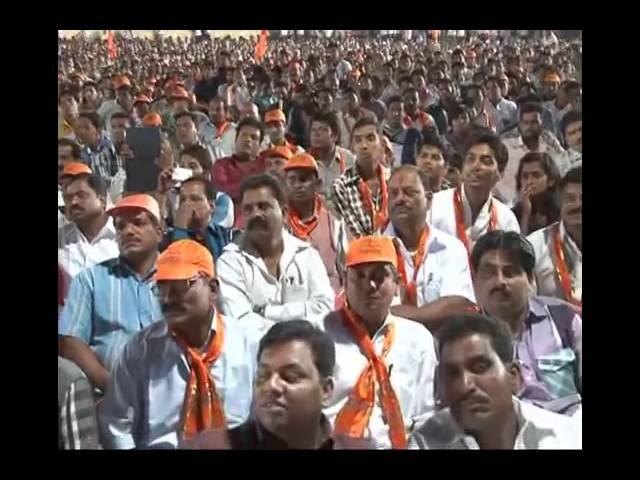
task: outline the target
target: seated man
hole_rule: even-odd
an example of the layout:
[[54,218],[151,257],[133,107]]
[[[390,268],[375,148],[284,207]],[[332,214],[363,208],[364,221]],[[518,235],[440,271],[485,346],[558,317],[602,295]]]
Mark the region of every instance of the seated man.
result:
[[232,241],[232,233],[231,229],[224,228],[214,223],[213,219],[215,208],[216,191],[212,184],[205,176],[194,176],[181,183],[179,194],[179,204],[174,221],[174,227],[167,232],[161,250],[165,249],[168,244],[179,240],[190,239],[197,241],[207,248],[215,259],[219,258],[225,246]]
[[389,181],[389,197],[391,221],[383,234],[393,238],[396,249],[399,275],[400,279],[401,305],[391,306],[392,314],[416,321],[426,326],[433,334],[449,315],[462,312],[475,306],[475,299],[466,251],[463,244],[456,238],[434,228],[424,220],[430,205],[432,194],[429,188],[430,179],[414,165],[404,165],[394,171]]
[[446,178],[446,174],[448,170],[449,163],[446,157],[445,147],[442,141],[437,135],[431,134],[426,134],[418,143],[415,165],[429,177],[431,185],[431,191],[435,193],[452,188]]
[[474,314],[451,317],[439,334],[439,349],[438,384],[441,389],[445,407],[416,427],[411,436],[411,447],[421,449],[582,449],[582,429],[577,420],[543,410],[527,402],[514,398],[513,394],[518,391],[521,381],[518,364],[514,357],[514,351],[510,332],[506,324],[501,321]]
[[156,200],[145,193],[126,197],[108,212],[113,216],[120,256],[85,269],[72,280],[59,324],[59,347],[60,355],[76,363],[84,372],[93,386],[103,391],[107,386],[111,370],[124,345],[136,332],[161,319],[161,313],[153,279],[159,243],[162,237],[159,208]]
[[539,295],[560,298],[581,307],[582,288],[582,166],[569,170],[560,183],[560,198],[561,206],[560,211],[561,221],[541,230],[536,231],[527,238],[534,247],[536,262],[534,272]]
[[320,193],[321,182],[317,163],[311,155],[303,153],[294,155],[287,163],[284,168],[288,195],[288,205],[286,219],[287,226],[292,234],[301,240],[308,241],[317,249],[321,256],[333,288],[337,294],[341,287],[341,277],[344,272],[344,256],[347,246],[346,229],[343,222],[338,219],[326,208],[324,200]]
[[208,250],[192,240],[182,240],[171,244],[158,258],[156,277],[165,320],[141,331],[127,343],[116,366],[100,411],[101,432],[106,448],[119,449],[147,448],[162,449],[177,448],[204,430],[234,427],[244,422],[250,414],[257,339],[249,336],[237,322],[226,320],[217,308],[218,288],[213,259]]
[[225,313],[235,320],[249,324],[263,333],[275,322],[291,320],[320,318],[330,311],[334,303],[334,294],[320,255],[309,243],[299,240],[284,229],[284,197],[280,186],[275,178],[267,174],[248,177],[240,188],[241,212],[245,216],[247,227],[238,244],[228,244],[217,263]]
[[336,344],[336,361],[334,393],[325,412],[334,425],[335,433],[358,438],[370,438],[378,448],[403,449],[407,447],[407,434],[416,420],[432,412],[434,408],[433,384],[436,361],[433,338],[429,331],[415,322],[395,316],[389,309],[398,286],[397,261],[393,242],[389,237],[369,236],[353,240],[346,255],[346,306],[324,317],[322,326]]
[[288,141],[285,137],[287,121],[284,112],[279,109],[273,109],[265,112],[264,122],[266,127],[266,131],[270,143],[269,148],[282,147],[289,149],[292,155],[304,152],[304,149]]
[[287,162],[293,155],[288,147],[278,146],[261,152],[261,156],[264,161],[265,167],[265,171],[273,175],[280,181],[284,181],[284,167],[287,163]]
[[515,339],[516,359],[520,362],[525,388],[519,393],[519,397],[551,411],[571,415],[581,403],[581,352],[582,320],[571,305],[561,300],[545,297],[531,296],[535,256],[532,245],[518,233],[498,231],[488,233],[479,239],[472,253],[472,261],[475,272],[474,282],[479,305],[486,313],[507,323]]

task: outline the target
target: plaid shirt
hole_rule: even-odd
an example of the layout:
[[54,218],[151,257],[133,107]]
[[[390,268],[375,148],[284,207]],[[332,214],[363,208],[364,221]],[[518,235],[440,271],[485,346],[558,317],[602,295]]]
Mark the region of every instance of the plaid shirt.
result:
[[109,186],[113,177],[115,176],[121,167],[121,161],[111,140],[103,133],[101,139],[96,149],[92,150],[90,146],[84,146],[81,151],[81,159],[90,166],[93,172],[101,176]]
[[58,357],[58,397],[59,419],[59,449],[99,449],[98,432],[93,394],[91,386],[83,373],[76,365],[62,357]]
[[[357,238],[363,236],[372,235],[378,233],[374,228],[371,214],[367,210],[363,203],[359,188],[360,183],[363,181],[355,166],[346,170],[344,174],[337,179],[332,185],[330,189],[334,207],[336,212],[344,221],[352,237]],[[373,199],[376,208],[379,208],[381,200],[381,193],[380,189]]]

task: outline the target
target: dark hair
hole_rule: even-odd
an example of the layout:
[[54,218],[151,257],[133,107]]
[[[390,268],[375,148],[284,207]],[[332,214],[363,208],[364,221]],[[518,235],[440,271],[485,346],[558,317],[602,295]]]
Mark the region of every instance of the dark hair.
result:
[[195,125],[197,125],[196,117],[195,116],[192,112],[188,111],[183,111],[174,115],[174,118],[176,122],[181,118],[185,117],[189,117],[194,124]]
[[535,263],[535,252],[532,245],[525,237],[518,233],[511,231],[495,230],[482,235],[478,240],[473,249],[471,256],[473,270],[477,272],[482,258],[488,251],[499,250],[506,252],[512,260],[516,261],[531,280]]
[[259,188],[265,187],[269,188],[281,207],[285,205],[285,200],[283,191],[279,181],[271,175],[263,172],[262,174],[252,175],[243,180],[240,187],[240,200],[244,197],[245,192],[249,190],[255,190]]
[[102,127],[102,122],[100,116],[95,112],[83,112],[79,114],[78,118],[84,118],[88,120],[96,129],[96,130],[100,131]]
[[483,129],[474,131],[465,148],[465,157],[471,147],[480,144],[487,144],[494,154],[498,167],[498,172],[503,173],[508,163],[508,150],[500,138],[500,137],[488,130]]
[[387,107],[389,107],[394,103],[402,103],[403,105],[404,101],[403,98],[399,95],[394,95],[388,98],[386,103]]
[[452,63],[451,68],[459,68],[457,67],[464,68],[465,66],[465,64],[459,61],[456,61]]
[[417,94],[419,93],[417,89],[414,87],[412,86],[407,88],[402,91],[402,97],[410,93],[411,94]]
[[412,172],[416,174],[419,178],[426,192],[432,192],[432,184],[431,177],[425,172],[419,168],[415,165],[411,164],[403,164],[393,169],[390,176],[389,180],[399,173],[404,172]]
[[295,341],[300,341],[305,343],[309,346],[314,358],[314,363],[318,371],[321,378],[326,378],[333,375],[335,364],[335,348],[333,340],[328,334],[312,324],[311,322],[304,320],[293,320],[285,322],[280,322],[273,325],[261,339],[259,343],[257,357],[258,363],[264,351],[272,347]]
[[560,191],[564,190],[568,184],[582,184],[582,166],[577,166],[570,169],[564,176],[560,181],[559,186]]
[[492,348],[503,363],[513,363],[514,353],[512,334],[506,322],[479,314],[470,314],[451,315],[438,332],[438,356],[441,357],[443,349],[446,345],[473,335],[484,335],[489,338]]
[[96,82],[92,81],[86,81],[82,86],[83,91],[85,87],[92,87],[96,89],[97,91],[98,87],[98,86]]
[[582,112],[577,110],[571,110],[565,114],[562,118],[560,124],[560,129],[561,135],[564,139],[566,135],[566,130],[568,126],[574,123],[582,121]]
[[499,84],[500,80],[497,76],[489,76],[485,81],[485,86],[489,84],[491,82],[495,82],[493,83]]
[[264,127],[262,122],[252,117],[248,117],[241,120],[238,124],[236,130],[236,141],[239,136],[243,128],[247,127],[251,127],[259,130],[260,136],[260,142],[262,142],[264,137]]
[[202,168],[204,172],[209,173],[213,165],[212,159],[208,149],[200,145],[192,145],[185,148],[180,152],[179,156],[182,157],[182,155],[188,155],[196,159]]
[[356,121],[351,130],[353,136],[356,130],[366,126],[373,126],[379,135],[379,126],[377,121],[375,117],[368,116],[364,116]]
[[442,140],[438,134],[429,129],[422,132],[418,140],[416,152],[419,156],[419,153],[424,146],[431,146],[436,148],[440,150],[446,162],[448,161],[445,154],[446,150],[445,146]]
[[86,173],[72,176],[71,176],[66,188],[73,183],[77,181],[86,181],[87,185],[96,193],[96,196],[106,198],[107,194],[107,184],[98,174],[94,173]]
[[521,119],[525,114],[532,113],[539,113],[541,116],[543,113],[543,108],[541,104],[537,102],[526,102],[521,106],[519,110],[519,115]]
[[413,85],[413,80],[411,76],[406,76],[406,75],[399,79],[398,84],[399,85],[400,85],[405,82],[410,84]]
[[78,101],[76,92],[72,89],[70,88],[66,88],[60,92],[59,95],[59,102],[61,102],[62,98],[66,96],[70,96],[74,98],[77,102]]
[[337,136],[339,135],[339,129],[337,117],[334,112],[319,112],[321,111],[315,113],[312,117],[311,121],[311,125],[315,122],[323,123],[328,125],[333,134]]
[[450,108],[448,112],[449,116],[448,115],[449,124],[452,125],[453,120],[458,118],[462,115],[466,113],[471,121],[471,115],[468,107],[461,103],[454,103]]
[[58,139],[58,146],[69,147],[71,147],[72,151],[72,157],[75,159],[80,159],[81,154],[81,150],[80,145],[76,142],[67,138],[62,138]]
[[539,162],[548,178],[554,180],[554,186],[557,187],[560,180],[560,172],[554,160],[547,153],[535,152],[528,152],[521,158],[516,177],[516,183],[517,189],[519,192],[522,186],[521,181],[521,177],[524,164],[530,163]]
[[121,111],[117,111],[119,112],[116,112],[111,115],[110,122],[114,119],[120,118],[125,119],[129,121],[131,121],[130,116],[125,113]]
[[181,187],[189,183],[199,183],[203,185],[206,197],[208,201],[214,203],[216,199],[217,194],[217,190],[209,179],[209,178],[204,175],[195,175],[182,182]]

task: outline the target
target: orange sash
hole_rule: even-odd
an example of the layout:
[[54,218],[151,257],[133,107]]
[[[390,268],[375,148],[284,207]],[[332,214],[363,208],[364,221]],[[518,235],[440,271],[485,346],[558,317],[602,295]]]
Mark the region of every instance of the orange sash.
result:
[[430,231],[426,225],[421,232],[416,253],[412,257],[414,269],[413,279],[410,283],[407,277],[404,259],[402,255],[398,244],[395,245],[396,249],[397,261],[399,275],[406,292],[406,301],[413,306],[417,306],[417,287],[416,283],[418,274],[427,256],[427,245]]
[[575,297],[571,282],[571,278],[565,258],[560,232],[560,225],[559,223],[554,226],[553,233],[553,245],[555,260],[555,269],[558,282],[562,288],[565,300],[581,308],[581,302]]
[[387,186],[383,170],[381,165],[378,165],[377,173],[381,194],[381,204],[377,210],[375,207],[371,191],[366,181],[365,182],[362,178],[358,186],[364,206],[370,212],[373,229],[374,231],[382,229],[386,225],[388,216],[388,195]]
[[389,436],[393,449],[407,449],[407,441],[401,408],[390,381],[389,373],[384,361],[392,345],[395,335],[395,324],[389,324],[384,339],[382,354],[378,356],[375,352],[374,346],[359,318],[347,305],[340,311],[345,326],[356,340],[362,352],[367,358],[368,364],[362,372],[351,392],[345,405],[338,414],[335,423],[335,433],[353,437],[362,438],[369,423],[375,402],[376,384],[378,382],[383,414],[389,427]]
[[230,125],[228,121],[224,121],[219,127],[214,125],[216,129],[216,132],[217,138],[223,137],[222,136],[229,127]]
[[225,416],[223,406],[217,394],[214,381],[209,370],[221,354],[224,341],[224,327],[221,314],[216,311],[216,328],[215,335],[203,357],[196,349],[190,347],[186,342],[177,332],[173,332],[173,336],[180,347],[185,351],[189,363],[192,368],[186,390],[183,415],[184,420],[183,433],[184,439],[187,440],[199,433],[206,430],[226,428]]
[[298,214],[291,207],[287,211],[287,223],[296,237],[302,240],[308,241],[311,233],[318,226],[321,211],[323,207],[320,197],[316,194],[313,218],[309,223],[303,223]]
[[[463,242],[468,254],[470,268],[471,266],[471,252],[469,244],[469,239],[466,233],[466,228],[464,214],[464,210],[461,191],[462,187],[460,186],[456,188],[454,195],[454,206],[456,222],[456,230],[458,238]],[[492,198],[491,202],[490,213],[490,218],[487,232],[495,230],[497,227],[497,208]]]

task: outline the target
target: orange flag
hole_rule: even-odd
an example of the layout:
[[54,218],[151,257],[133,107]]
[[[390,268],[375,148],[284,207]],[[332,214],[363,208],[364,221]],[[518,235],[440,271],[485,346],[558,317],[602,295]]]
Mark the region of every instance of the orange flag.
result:
[[108,55],[110,60],[113,61],[116,59],[117,55],[117,46],[116,46],[114,34],[112,30],[108,30],[107,33],[107,45]]
[[259,38],[255,48],[255,54],[254,56],[256,61],[261,62],[265,55],[267,51],[268,45],[268,38],[269,34],[267,30],[261,30]]

